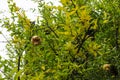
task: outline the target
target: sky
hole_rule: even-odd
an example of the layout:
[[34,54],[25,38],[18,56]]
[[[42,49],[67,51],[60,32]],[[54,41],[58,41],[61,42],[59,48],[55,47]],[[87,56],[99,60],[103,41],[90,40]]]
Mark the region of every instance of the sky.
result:
[[[26,11],[26,15],[27,15],[30,20],[31,18],[31,21],[37,20],[36,19],[38,15],[38,13],[37,6],[39,5],[31,0],[13,0],[15,1],[17,6],[25,10]],[[1,23],[0,25],[0,30],[4,35],[4,36],[0,34],[0,55],[1,55],[3,59],[7,59],[9,57],[6,55],[7,51],[5,47],[6,45],[6,43],[4,42],[1,41],[7,41],[5,40],[10,38],[9,33],[6,29],[1,28]],[[8,6],[7,1],[8,0],[0,0],[0,19],[2,19],[6,17],[9,17],[10,15]],[[46,3],[50,1],[53,2],[54,5],[56,6],[60,5],[59,1],[57,0],[44,0]],[[34,12],[31,10],[36,9],[36,11]]]

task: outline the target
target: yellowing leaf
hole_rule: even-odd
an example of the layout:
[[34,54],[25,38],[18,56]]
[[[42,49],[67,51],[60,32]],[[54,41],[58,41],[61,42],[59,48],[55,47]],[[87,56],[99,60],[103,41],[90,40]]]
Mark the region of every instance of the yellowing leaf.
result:
[[21,9],[19,7],[15,7],[15,11],[19,11]]
[[59,6],[58,5],[57,9],[61,10],[65,9],[63,7]]
[[27,18],[25,14],[25,11],[21,11],[23,12],[17,12],[18,18],[19,21],[22,22],[25,32],[26,31],[30,30],[31,22],[30,24],[30,19]]
[[29,25],[30,27],[31,23],[30,25],[30,20],[26,18],[25,20],[27,25]]
[[66,22],[67,23],[65,24],[69,26],[70,22],[70,18],[71,20],[69,13],[67,11],[66,16],[66,20],[65,18]]
[[88,10],[84,10],[82,11],[81,12],[81,20],[85,20],[84,19],[89,21],[91,18],[87,11]]
[[69,16],[74,14],[78,9],[78,6],[75,7],[77,8],[73,8],[71,12],[68,13]]
[[84,9],[88,6],[81,6],[80,9]]
[[26,31],[30,30],[30,26],[29,26],[25,24],[24,26],[23,24],[25,31]]
[[42,73],[39,75],[39,79],[37,80],[44,80],[44,75],[45,77],[44,73]]
[[106,19],[108,14],[105,12],[104,13],[104,19]]
[[84,53],[80,51],[79,53],[75,55],[76,58],[80,57],[84,59],[86,58],[85,54]]
[[43,72],[39,73],[41,74],[36,73],[35,76],[33,76],[31,80],[44,80],[44,76],[45,76]]
[[53,73],[57,70],[49,69],[44,72],[46,73]]
[[61,0],[61,3],[64,5],[66,5],[69,0]]
[[64,32],[64,35],[70,35],[70,32],[66,32],[68,31]]
[[97,54],[96,51],[92,50],[94,49],[89,49],[89,50],[96,58]]
[[103,23],[108,23],[108,20],[104,20]]
[[98,27],[97,22],[97,20],[98,19],[94,20],[94,24],[93,29],[97,29],[97,25]]
[[71,41],[67,42],[65,45],[65,49],[67,50],[71,50],[73,46],[72,45]]
[[96,57],[97,56],[97,52],[98,50],[101,46],[94,42],[91,42],[88,47],[88,49],[87,47],[88,51]]
[[45,70],[45,66],[43,64],[41,67],[42,70]]
[[24,17],[20,14],[22,13],[17,13],[19,19],[22,19]]

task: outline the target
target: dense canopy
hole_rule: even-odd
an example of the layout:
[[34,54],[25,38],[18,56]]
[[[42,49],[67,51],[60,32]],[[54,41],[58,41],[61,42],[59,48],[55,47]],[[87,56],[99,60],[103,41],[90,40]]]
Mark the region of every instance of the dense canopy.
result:
[[6,47],[8,51],[9,59],[3,60],[1,57],[0,64],[0,68],[2,69],[2,73],[0,75],[0,80],[108,80],[106,79],[112,80],[116,80],[120,78],[120,53],[120,18],[119,20],[120,14],[120,0],[60,0],[61,6],[55,6],[51,3],[46,3],[42,0],[39,1],[33,0],[38,3],[39,15],[36,21],[32,21],[27,17],[26,12],[17,6],[14,0],[8,0],[8,4],[11,15],[11,18],[5,18],[1,23],[10,33],[11,38],[8,42]]

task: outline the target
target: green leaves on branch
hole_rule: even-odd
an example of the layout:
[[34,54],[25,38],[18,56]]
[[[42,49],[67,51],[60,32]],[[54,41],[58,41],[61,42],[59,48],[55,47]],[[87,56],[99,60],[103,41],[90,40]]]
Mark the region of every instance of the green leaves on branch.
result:
[[[112,64],[112,61],[117,64],[120,62],[114,62],[118,60],[119,55],[117,55],[117,50],[114,46],[119,46],[119,30],[117,21],[116,17],[112,18],[114,17],[112,16],[118,16],[117,13],[113,14],[113,13],[109,7],[112,7],[110,6],[103,7],[106,6],[101,1],[99,2],[92,0],[91,1],[87,0],[60,0],[61,4],[60,6],[55,6],[51,4],[40,1],[38,7],[41,17],[37,19],[37,23],[32,23],[25,13],[25,11],[18,8],[16,4],[11,0],[9,0],[8,3],[10,10],[11,14],[11,18],[9,20],[9,18],[4,21],[4,27],[8,29],[9,30],[11,34],[11,38],[12,38],[10,42],[11,43],[13,47],[12,47],[8,45],[9,55],[13,56],[9,58],[14,61],[14,65],[9,65],[9,67],[4,67],[4,69],[11,69],[11,75],[9,76],[13,75],[14,79],[18,79],[39,80],[52,80],[56,79],[63,80],[75,80],[79,79],[83,80],[88,79],[96,79],[100,78],[105,79],[111,78],[111,75],[103,74],[105,70],[101,70],[100,66],[106,63]],[[16,68],[12,70],[11,66]],[[104,1],[106,5],[110,5],[108,4]],[[9,73],[7,70],[4,72]],[[106,7],[108,7],[108,10],[106,10]],[[12,51],[14,47],[15,51]],[[115,58],[111,57],[115,55]],[[113,34],[109,33],[113,32]],[[115,52],[116,49],[116,54]]]

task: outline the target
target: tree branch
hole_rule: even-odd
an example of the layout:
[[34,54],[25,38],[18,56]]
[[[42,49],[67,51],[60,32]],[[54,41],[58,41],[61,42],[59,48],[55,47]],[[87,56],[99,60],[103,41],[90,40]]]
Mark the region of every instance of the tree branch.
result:
[[119,31],[118,30],[119,28],[117,26],[116,31],[116,49],[117,51],[119,47],[118,42]]
[[[19,53],[13,46],[10,42],[5,36],[2,32],[3,37],[5,38],[8,43],[9,45],[10,43],[10,45],[13,49],[18,55],[18,73],[20,69],[20,62],[21,54],[19,54]],[[20,80],[20,76],[18,76],[18,80]]]

